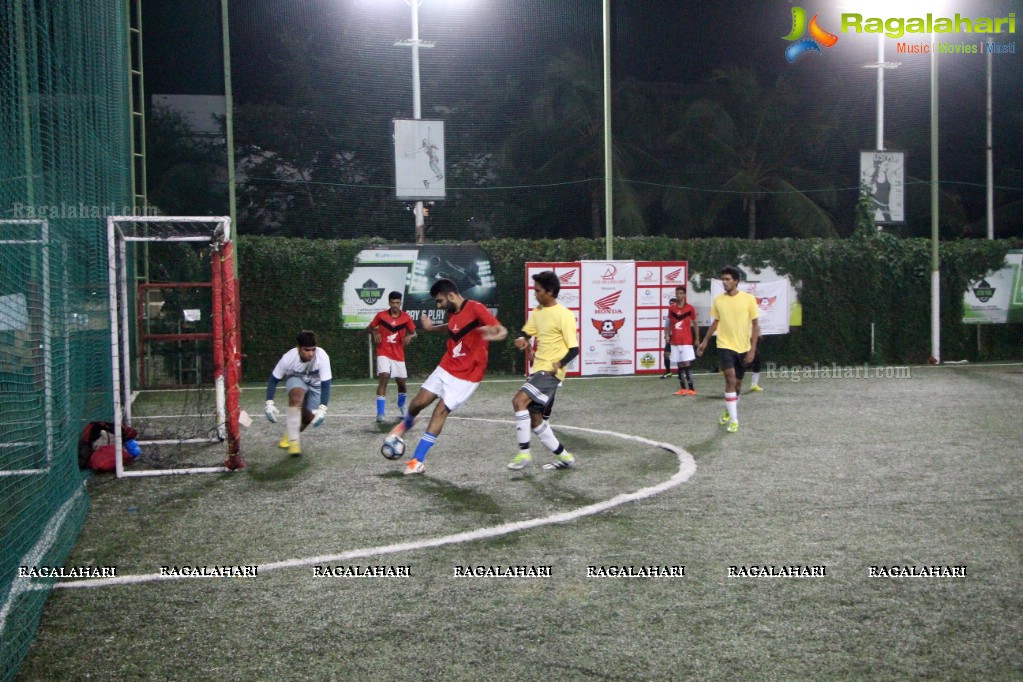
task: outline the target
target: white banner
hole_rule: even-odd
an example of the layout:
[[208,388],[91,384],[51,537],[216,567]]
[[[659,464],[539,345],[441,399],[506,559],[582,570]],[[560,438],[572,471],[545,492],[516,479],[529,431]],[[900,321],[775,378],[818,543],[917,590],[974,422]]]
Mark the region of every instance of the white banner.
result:
[[875,223],[882,224],[905,223],[904,204],[904,187],[905,165],[903,152],[885,151],[861,151],[860,168],[860,184],[866,187],[871,204],[871,210]]
[[526,309],[531,309],[537,305],[532,292],[532,275],[544,270],[552,270],[558,275],[562,286],[559,301],[575,313],[580,334],[580,355],[568,373],[620,375],[638,373],[660,373],[663,369],[663,328],[668,302],[675,294],[675,286],[686,284],[688,270],[686,261],[585,261],[581,262],[535,262],[526,264]]
[[580,308],[582,365],[581,370],[582,375],[625,375],[635,373],[635,284],[636,264],[632,261],[583,261],[581,265],[581,304]]
[[394,131],[396,182],[396,198],[405,200],[442,199],[446,196],[444,177],[444,122],[440,120],[394,119]]
[[[777,280],[769,282],[740,282],[739,289],[756,296],[759,312],[759,326],[761,335],[787,334],[789,330],[789,315],[790,311],[788,282],[784,280]],[[724,292],[723,284],[717,279],[711,279],[711,294],[712,298]]]
[[970,282],[964,295],[964,323],[1003,323],[1023,321],[1023,250],[1010,250],[1006,257],[1003,268],[990,272],[984,277]]
[[670,299],[675,297],[675,287],[680,286],[688,286],[688,266],[686,261],[638,261],[636,265],[636,325],[637,331],[635,353],[635,373],[660,373],[664,370],[663,363],[663,346],[666,341],[663,331]]
[[[562,305],[571,310],[575,318],[578,338],[580,315],[579,309],[580,297],[580,266],[576,261],[567,263],[526,263],[526,317],[538,305],[533,288],[534,284],[532,276],[541,272],[551,270],[558,276],[561,285],[558,300]],[[579,376],[579,368],[580,358],[578,355],[566,368],[566,374],[572,376]],[[517,336],[517,330],[509,330],[511,337]],[[527,362],[527,373],[529,371]]]

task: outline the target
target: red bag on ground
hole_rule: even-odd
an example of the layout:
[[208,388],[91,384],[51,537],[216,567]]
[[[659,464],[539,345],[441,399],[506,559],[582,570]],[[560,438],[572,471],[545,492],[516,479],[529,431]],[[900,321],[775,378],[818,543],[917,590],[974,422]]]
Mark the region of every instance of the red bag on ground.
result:
[[[89,460],[89,468],[98,472],[110,472],[115,471],[116,467],[115,456],[115,445],[109,444],[98,447],[94,450]],[[127,466],[134,460],[126,449],[122,448],[122,463]]]
[[[78,444],[78,460],[80,469],[91,468],[90,461],[93,455],[93,446],[104,432],[114,434],[114,425],[110,422],[90,422],[83,429]],[[134,428],[122,424],[122,442],[137,438],[138,434]],[[112,453],[109,460],[113,462]]]

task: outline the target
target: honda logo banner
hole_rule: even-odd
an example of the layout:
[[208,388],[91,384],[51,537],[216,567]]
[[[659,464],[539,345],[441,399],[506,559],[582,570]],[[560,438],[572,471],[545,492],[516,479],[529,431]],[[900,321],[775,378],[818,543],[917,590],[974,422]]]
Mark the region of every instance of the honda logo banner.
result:
[[638,373],[657,373],[663,370],[663,329],[669,299],[675,296],[675,287],[688,284],[688,269],[686,261],[577,261],[573,262],[532,262],[526,264],[526,302],[527,313],[538,305],[533,294],[533,275],[546,270],[554,271],[562,284],[558,300],[575,314],[580,338],[580,356],[569,368],[568,375],[626,375]]
[[635,279],[636,265],[634,261],[582,261],[581,266],[581,374],[586,375],[625,375],[634,373],[635,363]]

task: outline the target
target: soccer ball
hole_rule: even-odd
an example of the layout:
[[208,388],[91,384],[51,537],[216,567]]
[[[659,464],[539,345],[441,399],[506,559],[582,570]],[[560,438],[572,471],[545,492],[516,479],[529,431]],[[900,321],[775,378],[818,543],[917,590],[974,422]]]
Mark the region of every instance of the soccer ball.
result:
[[385,438],[380,450],[382,455],[388,459],[399,459],[405,454],[405,444],[401,437],[391,434]]

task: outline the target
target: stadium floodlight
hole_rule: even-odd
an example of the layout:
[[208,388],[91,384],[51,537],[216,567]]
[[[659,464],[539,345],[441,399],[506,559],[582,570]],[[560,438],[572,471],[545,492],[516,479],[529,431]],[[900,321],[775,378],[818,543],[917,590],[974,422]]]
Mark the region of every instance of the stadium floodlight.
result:
[[[240,454],[239,421],[240,342],[238,324],[238,307],[230,217],[111,216],[107,218],[109,296],[115,453],[122,452],[122,424],[136,428],[143,453],[152,452],[153,467],[125,472],[121,457],[115,457],[116,477],[223,472],[245,466]],[[205,466],[196,460],[206,454],[198,444],[226,441],[228,458],[221,466]],[[144,415],[135,408],[142,389],[161,387],[174,384],[177,390],[158,394],[152,401],[157,412]]]

